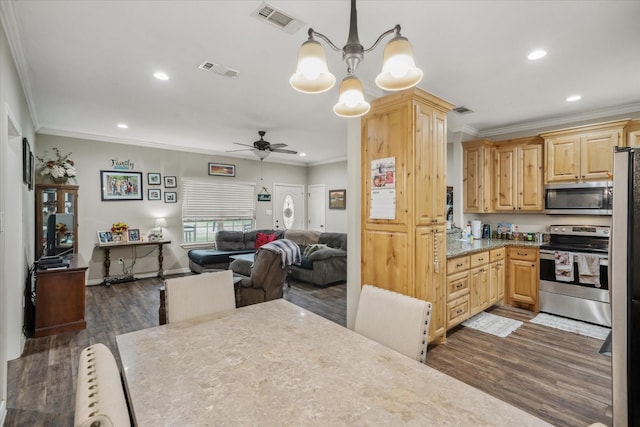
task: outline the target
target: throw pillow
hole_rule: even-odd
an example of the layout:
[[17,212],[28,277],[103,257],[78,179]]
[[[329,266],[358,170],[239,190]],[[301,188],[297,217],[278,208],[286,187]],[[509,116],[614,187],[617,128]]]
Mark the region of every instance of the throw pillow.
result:
[[303,255],[306,259],[307,258],[313,253],[321,249],[329,247],[325,244],[314,244],[309,246],[305,249]]
[[277,238],[276,234],[267,234],[259,232],[256,234],[256,238],[254,248],[257,249],[264,245],[265,244],[276,240]]

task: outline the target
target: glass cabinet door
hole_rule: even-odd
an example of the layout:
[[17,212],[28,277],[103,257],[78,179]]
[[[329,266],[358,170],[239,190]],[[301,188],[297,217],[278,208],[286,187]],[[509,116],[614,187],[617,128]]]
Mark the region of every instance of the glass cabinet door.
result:
[[[78,185],[48,184],[37,184],[36,189],[35,199],[36,207],[35,260],[47,254],[47,246],[57,254],[61,252],[72,253],[77,253],[77,232],[78,226],[77,209]],[[55,230],[48,230],[49,217],[56,213]],[[52,239],[51,245],[47,245],[49,239]]]

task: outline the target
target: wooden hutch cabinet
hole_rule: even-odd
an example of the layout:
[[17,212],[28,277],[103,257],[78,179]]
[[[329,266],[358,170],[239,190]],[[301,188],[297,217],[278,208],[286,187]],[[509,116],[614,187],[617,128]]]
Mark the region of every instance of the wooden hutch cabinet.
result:
[[46,247],[47,231],[47,220],[51,214],[58,213],[73,214],[73,219],[72,230],[59,237],[67,241],[63,244],[65,250],[70,249],[68,253],[77,253],[78,249],[78,185],[54,184],[37,184],[35,198],[35,219],[36,223],[35,236],[35,260],[39,259],[44,253]]
[[[446,197],[446,115],[453,105],[419,89],[414,88],[374,100],[370,111],[362,120],[362,249],[361,272],[362,282],[432,302],[433,306],[429,336],[430,341],[444,341],[446,330],[446,245],[445,231]],[[384,193],[393,196],[385,206],[377,200],[376,167],[379,161],[393,158],[393,192]],[[372,212],[381,207],[393,214],[384,218]]]

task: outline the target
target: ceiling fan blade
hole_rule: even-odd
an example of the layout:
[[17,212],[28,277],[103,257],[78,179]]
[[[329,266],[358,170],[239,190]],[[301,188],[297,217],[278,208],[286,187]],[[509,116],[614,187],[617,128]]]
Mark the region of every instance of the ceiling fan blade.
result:
[[227,150],[224,152],[232,152],[249,151],[257,151],[253,148],[248,148],[244,149],[231,150]]
[[280,153],[293,154],[297,154],[297,151],[286,149],[273,149],[269,151]]
[[233,144],[249,147],[253,149],[254,147],[255,146],[241,143],[233,142]]
[[272,150],[274,149],[278,149],[283,148],[287,146],[287,144],[279,143],[275,144],[271,144],[270,146]]

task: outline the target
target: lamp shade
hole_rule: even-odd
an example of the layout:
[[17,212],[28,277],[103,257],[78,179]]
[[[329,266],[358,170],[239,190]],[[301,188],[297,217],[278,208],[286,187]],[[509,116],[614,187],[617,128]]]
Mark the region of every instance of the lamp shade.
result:
[[328,71],[325,52],[320,43],[314,40],[308,40],[301,45],[298,54],[298,61],[296,73],[291,76],[290,80],[290,84],[295,90],[305,93],[320,93],[330,90],[335,84],[336,80],[335,76]]
[[156,218],[155,226],[158,227],[165,227],[167,226],[167,222],[165,218]]
[[264,150],[255,150],[254,152],[257,157],[261,160],[263,160],[268,157],[268,156],[270,153],[270,151]]
[[377,77],[375,81],[377,85],[382,89],[390,91],[396,91],[406,89],[414,86],[422,80],[423,74],[422,70],[416,67],[413,56],[413,50],[411,45],[405,37],[399,36],[395,36],[387,45],[384,50],[382,71]]
[[333,108],[335,114],[342,117],[358,117],[367,113],[370,109],[370,105],[364,98],[362,86],[361,82],[355,76],[346,76],[343,80],[340,86],[340,94],[338,102]]

